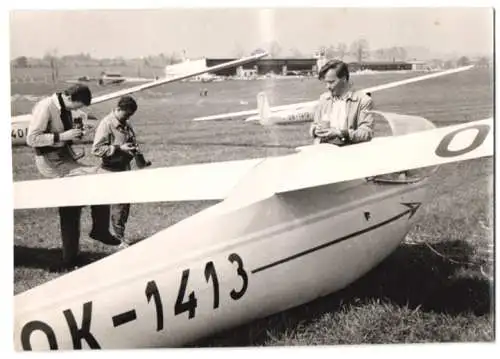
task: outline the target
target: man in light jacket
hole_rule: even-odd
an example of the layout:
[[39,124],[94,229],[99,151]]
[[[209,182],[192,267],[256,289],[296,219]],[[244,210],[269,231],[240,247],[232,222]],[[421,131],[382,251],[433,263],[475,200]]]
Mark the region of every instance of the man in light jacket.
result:
[[373,101],[370,96],[361,92],[355,92],[350,89],[349,78],[349,72],[347,64],[339,60],[333,60],[328,62],[320,69],[318,78],[325,83],[328,91],[321,95],[315,110],[313,123],[310,129],[310,134],[314,139],[314,143],[329,143],[341,146],[369,141],[372,139],[374,130],[374,121],[373,116],[370,112],[373,108]]

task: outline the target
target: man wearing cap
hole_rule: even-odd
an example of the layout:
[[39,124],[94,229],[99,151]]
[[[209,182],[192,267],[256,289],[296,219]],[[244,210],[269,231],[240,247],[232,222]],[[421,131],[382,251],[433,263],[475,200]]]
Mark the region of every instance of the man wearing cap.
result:
[[[28,127],[27,144],[34,149],[36,166],[41,175],[47,178],[55,178],[96,173],[97,168],[84,165],[78,162],[78,158],[73,151],[71,145],[73,140],[80,138],[83,134],[82,129],[74,127],[71,110],[76,110],[91,104],[91,93],[89,87],[78,84],[70,87],[61,93],[57,92],[50,96],[41,100],[34,106],[32,119]],[[60,224],[62,243],[63,261],[65,265],[71,266],[77,265],[79,249],[81,206],[59,207]],[[98,241],[108,245],[119,245],[120,241],[109,233],[109,206],[105,205],[91,206],[92,220],[92,229],[89,236]],[[81,190],[75,187],[75,191]]]

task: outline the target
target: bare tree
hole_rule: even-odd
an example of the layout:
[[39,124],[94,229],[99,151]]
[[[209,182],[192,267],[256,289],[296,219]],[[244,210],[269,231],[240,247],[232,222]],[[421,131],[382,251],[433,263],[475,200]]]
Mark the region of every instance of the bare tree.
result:
[[58,79],[58,68],[57,49],[51,49],[46,52],[43,59],[49,62],[49,65],[51,69],[51,74],[53,83],[56,83]]
[[465,56],[461,56],[457,61],[457,66],[466,66],[470,64],[470,60],[469,58]]
[[477,65],[481,67],[489,67],[490,63],[490,61],[487,57],[483,56],[477,60]]
[[446,69],[454,68],[456,67],[454,61],[450,60],[448,60],[444,62],[443,67]]
[[268,49],[269,55],[273,58],[275,58],[279,56],[282,50],[282,48],[279,43],[275,40],[272,40],[268,46],[269,51]]
[[182,57],[175,51],[170,54],[172,55],[167,56],[166,59],[168,65],[171,65],[176,64],[182,62]]
[[336,54],[339,59],[343,60],[343,59],[347,53],[347,46],[346,44],[341,42],[342,43],[338,43],[336,49]]
[[444,67],[444,60],[435,58],[428,61],[429,66],[434,69],[440,69]]
[[399,60],[404,61],[407,59],[407,52],[405,48],[403,47],[395,47],[396,58]]
[[321,56],[325,56],[326,52],[326,46],[320,46],[318,50],[318,55]]
[[161,66],[163,67],[167,65],[167,57],[163,52],[159,54],[160,63],[160,67]]
[[291,58],[302,58],[304,57],[301,51],[294,47],[289,50]]
[[387,54],[386,49],[382,48],[378,48],[380,49],[375,50],[374,54],[376,58],[376,59],[381,60],[385,60],[387,58]]
[[327,59],[333,59],[337,57],[336,54],[337,56],[336,48],[332,45],[331,45],[327,47],[326,46],[324,54]]
[[245,52],[241,46],[240,44],[236,43],[233,51],[233,55],[238,58],[240,58],[244,57],[245,53]]
[[369,44],[367,40],[362,38],[355,41],[351,44],[350,51],[356,58],[358,62],[362,62],[365,59],[369,57]]
[[385,50],[387,59],[393,61],[404,61],[408,58],[407,51],[404,47],[393,46],[395,47],[392,47],[387,49],[383,49]]
[[26,56],[22,56],[15,58],[13,61],[13,66],[19,68],[25,68],[29,67],[29,65],[28,60]]

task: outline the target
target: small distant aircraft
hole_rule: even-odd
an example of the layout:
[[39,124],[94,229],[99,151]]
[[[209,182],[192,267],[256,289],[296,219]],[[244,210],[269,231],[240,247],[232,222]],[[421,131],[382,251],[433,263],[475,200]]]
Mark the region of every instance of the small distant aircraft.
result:
[[89,83],[93,81],[97,81],[97,78],[93,78],[88,76],[81,76],[76,79],[74,79],[66,80],[66,82],[71,84],[82,83]]
[[102,86],[110,85],[114,85],[126,83],[141,83],[154,81],[154,79],[135,77],[125,77],[118,73],[115,73],[103,72],[98,80],[98,84]]
[[[246,117],[246,121],[251,122],[255,121],[263,125],[277,125],[308,122],[313,122],[314,112],[317,101],[313,101],[270,107],[265,93],[259,93],[257,97],[258,106],[257,110],[249,110],[194,118],[193,121],[228,120],[232,120],[241,119]],[[465,71],[470,69],[474,66],[472,65],[425,75],[389,83],[361,90],[370,95],[375,92],[383,90],[442,76]]]
[[[228,62],[218,65],[201,69],[193,69],[190,71],[185,71],[174,76],[156,80],[132,87],[123,89],[107,94],[93,98],[91,105],[96,104],[117,98],[129,94],[160,86],[166,84],[183,80],[192,77],[204,74],[208,72],[215,71],[252,62],[262,57],[267,56],[267,52],[263,52],[251,56]],[[11,120],[11,137],[13,146],[26,145],[26,139],[28,132],[28,128],[32,115],[30,114],[13,116]],[[92,134],[98,124],[98,120],[93,116],[88,115],[82,111],[73,111],[73,118],[81,117],[83,121],[85,132],[83,139],[75,141],[75,143],[86,143],[91,141]]]
[[155,80],[151,78],[133,77],[125,77],[117,73],[109,73],[103,72],[100,77],[94,78],[87,76],[82,76],[75,79],[66,80],[65,82],[73,84],[80,83],[88,83],[95,82],[101,86],[113,85],[117,85],[127,83],[138,83],[151,82]]
[[205,74],[198,76],[193,80],[197,81],[202,82],[204,83],[211,82],[218,82],[222,81],[222,78],[216,75],[208,73],[205,73]]
[[14,182],[14,209],[20,209],[101,204],[212,200],[218,203],[161,231],[130,247],[15,296],[14,301],[14,343],[16,350],[113,349],[156,347],[177,347],[217,332],[300,305],[344,288],[379,264],[399,245],[417,219],[417,212],[427,198],[426,185],[439,165],[493,155],[493,118],[438,128],[425,118],[373,111],[390,125],[391,135],[375,138],[369,142],[344,147],[322,144],[301,147],[289,155],[102,174],[18,182]]

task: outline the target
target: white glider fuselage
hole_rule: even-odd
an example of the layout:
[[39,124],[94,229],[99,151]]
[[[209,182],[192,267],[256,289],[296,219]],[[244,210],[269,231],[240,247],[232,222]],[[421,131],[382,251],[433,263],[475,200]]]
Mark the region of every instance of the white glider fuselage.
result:
[[21,115],[12,117],[11,122],[11,140],[13,146],[26,145],[26,139],[30,122],[32,118],[32,114]]
[[275,111],[271,110],[267,96],[264,91],[257,94],[257,108],[258,114],[251,116],[246,119],[247,122],[252,122],[256,121],[262,125],[275,125],[297,123],[308,122],[312,122],[314,118],[314,105],[299,105],[295,108],[291,108],[283,110]]
[[256,177],[262,177],[260,184],[269,179],[267,165],[257,169],[224,201],[178,223],[129,248],[81,269],[35,288],[37,301],[30,300],[31,290],[15,296],[15,348],[41,350],[45,349],[108,348],[177,347],[219,331],[305,303],[343,288],[370,270],[394,250],[407,233],[415,219],[413,215],[424,200],[426,179],[410,184],[380,184],[364,180],[356,180],[287,193],[268,196],[265,187],[259,200],[250,200],[248,193],[258,191]]
[[314,118],[314,108],[303,107],[296,110],[287,110],[275,112],[266,117],[262,117],[259,115],[252,116],[244,120],[248,122],[258,121],[262,125],[275,125],[294,124],[308,122],[312,122]]

